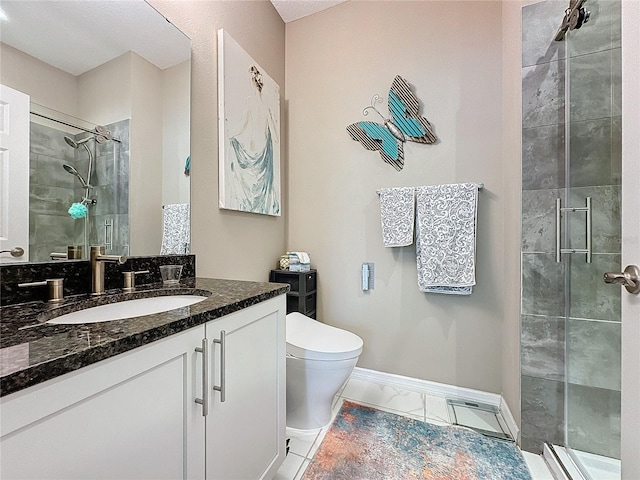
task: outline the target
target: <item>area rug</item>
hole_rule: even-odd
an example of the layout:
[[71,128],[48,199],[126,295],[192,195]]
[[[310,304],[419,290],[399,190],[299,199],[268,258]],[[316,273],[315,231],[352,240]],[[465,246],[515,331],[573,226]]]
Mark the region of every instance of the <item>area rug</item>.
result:
[[467,428],[454,426],[443,427],[385,412],[351,402],[345,401],[304,475],[302,480],[337,479],[387,480],[398,479],[461,480],[532,480],[521,454],[514,443],[487,437]]

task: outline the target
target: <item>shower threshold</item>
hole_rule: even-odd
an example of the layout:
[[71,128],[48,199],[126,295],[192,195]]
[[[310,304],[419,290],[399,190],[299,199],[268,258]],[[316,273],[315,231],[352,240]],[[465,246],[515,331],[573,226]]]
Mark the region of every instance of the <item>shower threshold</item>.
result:
[[509,441],[515,441],[498,407],[492,405],[475,402],[451,399],[447,399],[447,404],[451,420],[453,425],[463,426],[472,429],[481,434],[491,437]]
[[621,480],[621,464],[620,460],[573,449],[568,449],[562,446],[545,444],[543,454],[543,456],[553,473],[555,478],[559,480]]

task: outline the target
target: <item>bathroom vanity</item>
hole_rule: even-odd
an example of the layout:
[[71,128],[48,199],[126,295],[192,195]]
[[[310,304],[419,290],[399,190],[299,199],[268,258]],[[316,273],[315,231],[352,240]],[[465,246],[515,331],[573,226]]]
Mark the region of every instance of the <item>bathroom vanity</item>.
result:
[[[42,323],[51,307],[33,301],[24,308],[2,307],[1,353],[2,357],[0,412],[0,448],[2,452],[1,478],[122,478],[173,478],[242,479],[272,478],[285,457],[285,337],[286,285],[200,278],[188,279],[170,293],[211,293],[206,300],[173,311],[107,322],[73,325],[53,325]],[[160,287],[135,291],[138,296],[168,294]]]

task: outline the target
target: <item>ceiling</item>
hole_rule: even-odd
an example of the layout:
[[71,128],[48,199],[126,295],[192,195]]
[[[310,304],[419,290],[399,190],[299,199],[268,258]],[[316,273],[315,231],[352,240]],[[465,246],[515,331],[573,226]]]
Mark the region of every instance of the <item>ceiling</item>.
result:
[[285,23],[288,23],[313,14],[347,1],[348,0],[271,0],[272,3]]
[[94,68],[133,49],[138,54],[161,69],[175,65],[190,58],[190,40],[148,4],[139,0],[99,1],[95,0],[41,1],[2,0],[1,5],[6,15],[6,20],[1,20],[0,41],[76,76]]
[[[1,19],[1,41],[76,76],[94,68],[130,50],[132,43],[136,45],[135,52],[162,69],[175,65],[190,57],[190,41],[176,28],[167,28],[170,24],[147,3],[139,0],[99,1],[93,0],[41,1],[2,0],[2,7],[7,17],[6,21]],[[288,23],[332,7],[348,0],[270,0],[284,21]],[[175,49],[176,45],[182,45],[182,49]]]

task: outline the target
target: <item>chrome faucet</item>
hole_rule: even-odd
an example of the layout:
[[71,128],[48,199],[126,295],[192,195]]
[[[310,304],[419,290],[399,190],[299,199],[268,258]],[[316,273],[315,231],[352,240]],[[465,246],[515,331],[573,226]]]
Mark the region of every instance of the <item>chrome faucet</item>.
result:
[[127,256],[106,255],[106,247],[103,245],[99,246],[90,246],[90,259],[92,274],[92,295],[101,295],[105,293],[104,282],[105,267],[104,263],[109,262],[123,264],[127,261]]

